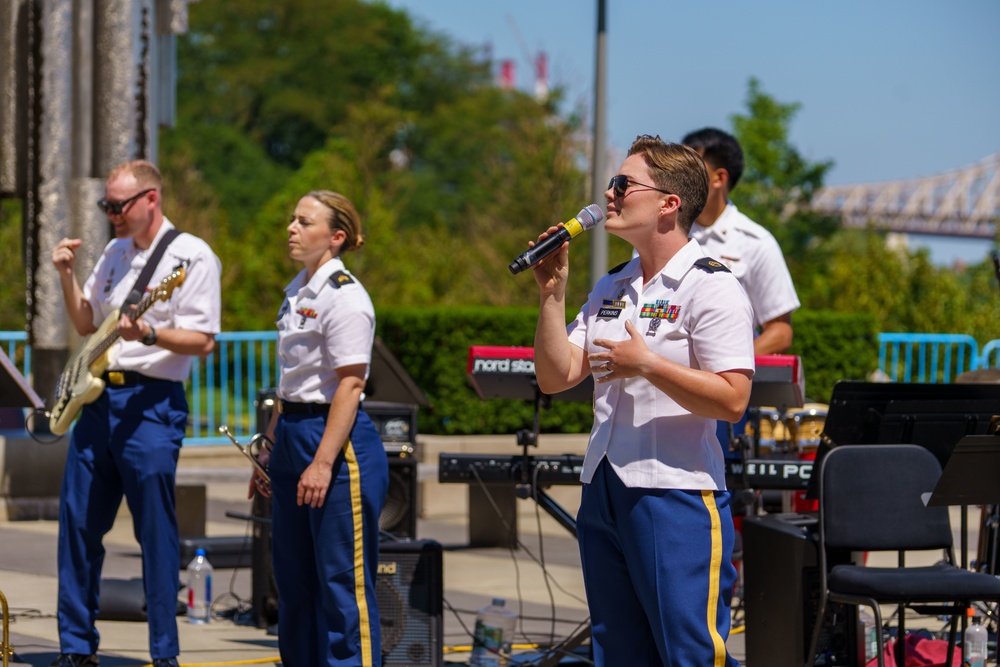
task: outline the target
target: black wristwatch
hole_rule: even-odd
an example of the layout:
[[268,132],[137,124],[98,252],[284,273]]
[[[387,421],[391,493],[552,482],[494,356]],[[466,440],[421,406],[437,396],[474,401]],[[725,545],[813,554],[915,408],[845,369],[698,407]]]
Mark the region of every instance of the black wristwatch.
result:
[[157,344],[157,336],[155,328],[150,326],[149,331],[141,340],[142,345],[151,346]]

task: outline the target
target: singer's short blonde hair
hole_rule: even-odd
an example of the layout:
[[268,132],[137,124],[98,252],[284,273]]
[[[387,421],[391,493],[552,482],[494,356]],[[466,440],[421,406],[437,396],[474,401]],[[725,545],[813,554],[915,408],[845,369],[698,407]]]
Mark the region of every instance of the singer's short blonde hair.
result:
[[682,200],[678,221],[682,229],[687,233],[705,206],[708,194],[708,177],[704,161],[696,151],[681,144],[665,142],[658,136],[641,135],[632,143],[627,155],[642,155],[656,186],[677,195]]
[[356,250],[364,244],[364,238],[362,234],[360,216],[351,201],[343,195],[329,190],[317,190],[309,192],[306,196],[314,198],[331,210],[331,214],[327,221],[331,231],[342,230],[346,233],[346,239],[341,248],[341,252]]

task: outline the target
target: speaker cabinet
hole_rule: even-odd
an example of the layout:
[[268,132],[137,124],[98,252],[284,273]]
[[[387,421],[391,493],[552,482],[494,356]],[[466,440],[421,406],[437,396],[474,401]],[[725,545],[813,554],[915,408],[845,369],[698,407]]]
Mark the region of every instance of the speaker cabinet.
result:
[[379,568],[376,592],[379,607],[384,667],[442,667],[443,659],[443,550],[439,543],[429,540],[407,540],[398,542],[384,541],[380,545]]
[[[427,540],[382,541],[380,548],[376,596],[380,617],[383,667],[441,667],[443,663],[443,548],[438,542]],[[270,555],[270,526],[256,521],[253,578],[253,613],[257,627],[266,628],[275,625],[278,619],[278,598]],[[257,540],[258,527],[266,538]],[[262,547],[266,539],[267,549]]]
[[364,412],[368,414],[379,434],[387,453],[406,456],[414,453],[416,449],[417,421],[417,412],[418,406],[409,404],[371,401],[365,401],[363,405]]
[[411,456],[399,456],[388,454],[389,470],[389,484],[385,504],[379,518],[379,527],[382,532],[391,534],[397,538],[415,539],[418,513],[417,461]]
[[[807,654],[820,599],[818,524],[817,515],[786,513],[747,517],[742,521],[746,632],[746,663],[748,667],[800,667],[807,662]],[[830,604],[817,650],[829,653],[830,665],[853,667],[864,664],[857,607]],[[851,562],[853,554],[845,553],[829,565]]]

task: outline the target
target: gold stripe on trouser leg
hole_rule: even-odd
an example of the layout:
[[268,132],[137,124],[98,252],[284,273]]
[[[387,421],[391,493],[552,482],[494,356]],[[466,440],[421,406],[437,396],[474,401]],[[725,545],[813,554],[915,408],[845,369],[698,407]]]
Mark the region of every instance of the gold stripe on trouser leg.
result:
[[349,440],[345,447],[345,460],[348,466],[350,483],[350,492],[352,508],[353,529],[355,588],[355,595],[358,607],[360,627],[360,637],[362,657],[362,664],[367,667],[373,665],[373,657],[371,631],[369,620],[369,614],[365,583],[367,572],[364,560],[364,541],[362,510],[362,503],[359,468],[353,445]]
[[725,667],[726,651],[725,644],[718,631],[717,616],[720,583],[719,579],[722,560],[722,539],[721,522],[715,500],[713,491],[702,490],[702,499],[709,513],[711,524],[711,556],[707,612],[707,623],[714,647],[714,658],[713,667]]

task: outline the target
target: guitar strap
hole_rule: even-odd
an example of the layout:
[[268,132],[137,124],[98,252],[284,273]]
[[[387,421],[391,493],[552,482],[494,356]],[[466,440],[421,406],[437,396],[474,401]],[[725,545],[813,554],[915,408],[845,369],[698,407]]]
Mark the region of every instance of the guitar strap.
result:
[[179,229],[173,228],[164,233],[151,254],[120,310],[123,313],[137,304],[141,299],[154,271],[158,265],[167,247],[181,233]]

